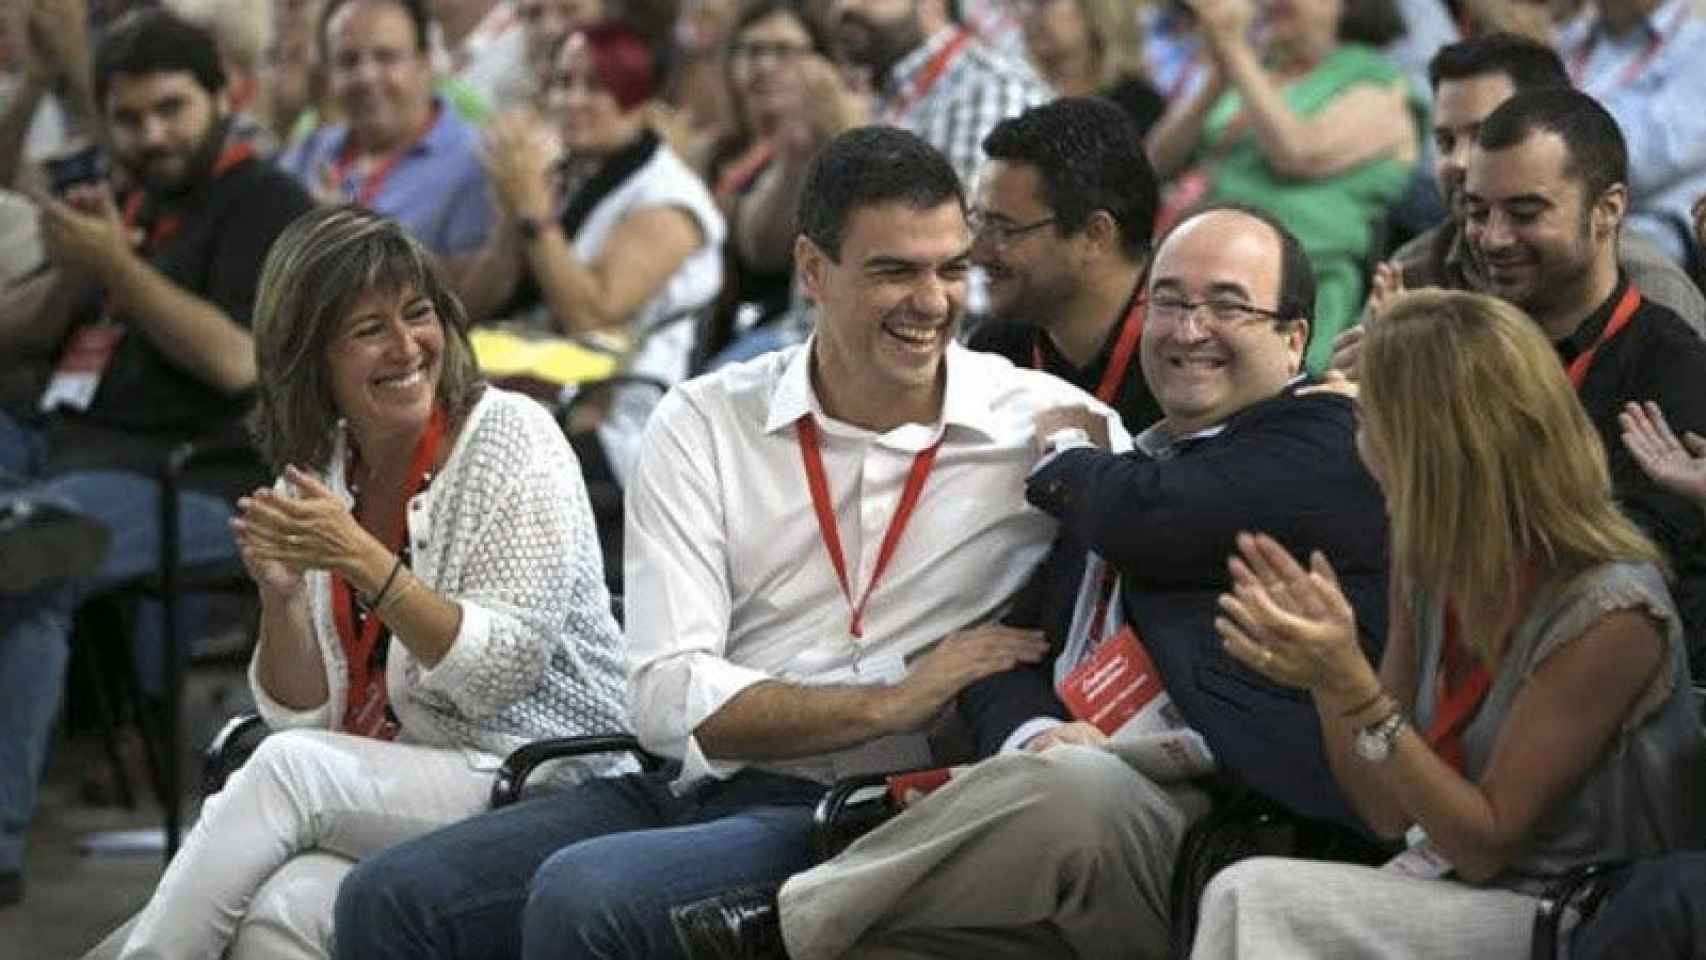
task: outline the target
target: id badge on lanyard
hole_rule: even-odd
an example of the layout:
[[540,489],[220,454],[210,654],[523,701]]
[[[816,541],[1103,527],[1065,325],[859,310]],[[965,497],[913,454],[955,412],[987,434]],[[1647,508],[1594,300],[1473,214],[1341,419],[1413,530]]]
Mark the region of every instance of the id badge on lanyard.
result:
[[75,327],[52,376],[39,401],[39,409],[44,413],[64,408],[82,413],[89,408],[127,331],[125,327],[110,320]]

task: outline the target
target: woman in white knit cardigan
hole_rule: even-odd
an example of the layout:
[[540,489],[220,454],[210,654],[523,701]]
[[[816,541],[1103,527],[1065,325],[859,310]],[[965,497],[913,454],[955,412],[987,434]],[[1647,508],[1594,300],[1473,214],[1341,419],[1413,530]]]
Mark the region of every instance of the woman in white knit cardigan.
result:
[[240,501],[233,530],[262,602],[261,632],[249,675],[256,702],[273,733],[205,809],[144,910],[104,946],[127,958],[318,957],[329,955],[331,906],[342,874],[360,857],[484,809],[494,768],[509,750],[537,738],[621,729],[623,686],[618,629],[611,616],[590,511],[574,455],[547,411],[527,399],[481,384],[464,331],[462,309],[418,244],[391,221],[352,207],[313,211],[291,226],[272,248],[259,286],[254,324],[260,384],[254,434],[281,481]]

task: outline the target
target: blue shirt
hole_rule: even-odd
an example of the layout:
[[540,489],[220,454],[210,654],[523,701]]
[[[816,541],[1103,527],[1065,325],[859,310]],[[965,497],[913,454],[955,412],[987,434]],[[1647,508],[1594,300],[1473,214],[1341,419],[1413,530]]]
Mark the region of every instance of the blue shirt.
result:
[[1706,19],[1693,13],[1691,0],[1667,0],[1618,38],[1606,30],[1593,3],[1559,30],[1557,47],[1579,89],[1600,101],[1618,122],[1628,145],[1631,209],[1627,224],[1649,236],[1676,260],[1683,261],[1692,201],[1706,191],[1706,62]]
[[[490,231],[494,216],[478,154],[478,134],[435,98],[436,119],[425,135],[409,148],[385,176],[370,207],[397,220],[426,247],[441,256],[468,254],[480,248]],[[337,166],[349,133],[344,125],[329,125],[319,128],[287,152],[278,164],[313,191]],[[364,178],[350,170],[337,185],[345,200],[355,201],[365,187]]]

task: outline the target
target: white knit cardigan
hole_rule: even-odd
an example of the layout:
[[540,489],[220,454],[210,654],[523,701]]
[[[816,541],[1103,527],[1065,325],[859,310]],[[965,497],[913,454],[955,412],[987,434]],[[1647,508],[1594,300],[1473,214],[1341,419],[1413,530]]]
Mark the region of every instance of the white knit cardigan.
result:
[[[386,678],[390,701],[401,723],[400,741],[462,748],[476,769],[492,769],[512,749],[538,738],[623,730],[624,683],[620,631],[611,614],[591,512],[577,459],[548,412],[529,398],[488,386],[470,413],[450,455],[425,491],[410,501],[406,514],[414,574],[426,585],[461,607],[461,626],[449,650],[436,666],[426,669],[399,640],[389,644]],[[325,571],[309,571],[306,580],[310,619],[327,671],[329,699],[317,709],[294,711],[266,695],[251,661],[249,682],[263,719],[274,730],[301,727],[335,728],[346,710],[348,672],[334,623],[330,577]],[[346,431],[340,426],[325,483],[348,502]]]

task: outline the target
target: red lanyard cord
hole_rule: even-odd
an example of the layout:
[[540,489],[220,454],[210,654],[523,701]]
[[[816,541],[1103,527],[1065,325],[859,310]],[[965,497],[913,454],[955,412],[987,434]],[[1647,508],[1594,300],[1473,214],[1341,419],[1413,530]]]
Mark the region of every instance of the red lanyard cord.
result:
[[[1096,398],[1111,407],[1129,369],[1132,356],[1141,338],[1145,314],[1145,302],[1141,296],[1135,296],[1122,322],[1121,329],[1106,367],[1095,391]],[[1031,364],[1034,369],[1044,369],[1044,360],[1040,346],[1033,343]]]
[[883,539],[869,583],[855,603],[849,581],[846,562],[830,497],[819,445],[819,435],[811,414],[807,414],[796,422],[796,433],[821,537],[850,609],[849,633],[857,639],[863,636],[862,616],[867,603],[884,573],[913,514],[925,482],[933,467],[941,444],[940,440],[916,454],[894,514]]

